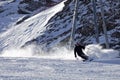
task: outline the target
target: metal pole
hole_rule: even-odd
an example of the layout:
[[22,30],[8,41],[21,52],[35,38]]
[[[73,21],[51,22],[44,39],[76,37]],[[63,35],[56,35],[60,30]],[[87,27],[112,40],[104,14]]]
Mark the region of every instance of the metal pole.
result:
[[104,13],[103,5],[103,1],[101,0],[100,0],[101,12],[102,19],[103,23],[103,29],[106,42],[105,45],[106,43],[106,48],[109,48],[109,43],[107,34],[107,30],[105,22]]
[[75,36],[76,24],[77,20],[76,22],[77,13],[78,5],[78,0],[76,0],[75,3],[75,7],[73,17],[73,21],[71,33],[70,42],[70,46],[71,48],[74,47],[74,40]]
[[97,29],[99,29],[97,24],[97,20],[96,9],[96,4],[95,0],[92,0],[93,7],[94,19],[95,30],[96,36],[96,42],[99,43],[99,30]]

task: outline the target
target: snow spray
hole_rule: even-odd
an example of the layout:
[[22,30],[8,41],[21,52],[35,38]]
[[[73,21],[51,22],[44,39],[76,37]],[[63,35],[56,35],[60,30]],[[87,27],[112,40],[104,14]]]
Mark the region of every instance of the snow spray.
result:
[[[5,50],[6,51],[2,52],[1,57],[33,57],[38,58],[51,59],[55,59],[70,60],[75,60],[74,53],[74,51],[66,48],[66,47],[57,46],[53,48],[49,51],[43,51],[43,49],[39,46],[33,45],[29,45],[31,46],[28,46],[24,48],[19,49],[15,49]],[[86,50],[83,50],[84,53],[92,58],[97,59],[105,59],[116,58],[119,54],[119,52],[115,50],[111,49],[103,49],[102,46],[94,44],[90,45],[87,45],[85,49]],[[77,58],[81,59],[80,57]]]
[[103,47],[98,44],[90,44],[92,45],[87,45],[85,49],[85,53],[89,56],[95,59],[109,59],[118,57],[119,53],[118,51],[111,49],[103,49]]

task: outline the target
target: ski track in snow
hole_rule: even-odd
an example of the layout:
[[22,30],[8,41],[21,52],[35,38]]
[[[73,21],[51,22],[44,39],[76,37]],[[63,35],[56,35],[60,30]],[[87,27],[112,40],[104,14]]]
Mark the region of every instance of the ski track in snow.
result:
[[[119,80],[120,76],[120,59],[110,60],[105,60],[89,62],[84,62],[77,60],[68,60],[50,59],[32,58],[10,58],[8,57],[4,58],[0,57],[0,79],[3,80]],[[114,63],[117,62],[119,63]]]

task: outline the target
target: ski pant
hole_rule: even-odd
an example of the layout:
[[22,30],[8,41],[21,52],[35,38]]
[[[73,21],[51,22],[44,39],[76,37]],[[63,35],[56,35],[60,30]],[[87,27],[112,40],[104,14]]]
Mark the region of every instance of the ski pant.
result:
[[83,53],[84,54],[79,55],[80,57],[86,60],[88,59],[88,56]]

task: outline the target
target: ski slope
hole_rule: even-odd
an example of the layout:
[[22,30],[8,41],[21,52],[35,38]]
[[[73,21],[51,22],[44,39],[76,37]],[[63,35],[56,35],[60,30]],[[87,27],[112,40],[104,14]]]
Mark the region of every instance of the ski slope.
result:
[[114,50],[106,49],[101,49],[103,48],[99,45],[89,45],[85,48],[84,52],[91,57],[95,59],[94,60],[90,62],[83,62],[80,57],[78,61],[74,58],[74,54],[72,50],[68,50],[67,48],[63,47],[57,47],[52,51],[44,54],[40,53],[35,55],[35,53],[31,51],[37,48],[27,47],[29,48],[25,49],[9,50],[0,55],[0,79],[3,80],[119,80],[120,74],[120,58],[116,58],[117,55],[118,57],[118,52]]
[[102,60],[90,62],[83,62],[75,60],[68,60],[50,59],[32,58],[16,58],[0,57],[0,80],[119,80],[120,76],[120,59],[108,60]]
[[[76,60],[74,57],[73,51],[66,48],[57,46],[47,53],[42,52],[40,48],[35,45],[31,45],[21,49],[19,48],[22,46],[28,41],[34,39],[40,35],[45,31],[47,26],[46,25],[50,18],[63,9],[64,5],[64,0],[63,2],[55,6],[36,15],[28,19],[21,23],[21,24],[10,27],[5,33],[1,34],[0,35],[0,51],[3,50],[2,54],[0,54],[0,80],[119,80],[120,76],[120,59],[115,57],[118,57],[119,52],[111,49],[104,49],[99,45],[87,45],[85,50],[84,51],[87,55],[94,59],[94,61],[90,62],[82,62],[82,59]],[[64,35],[63,37],[58,40],[58,41],[64,38]],[[37,54],[36,50],[40,50]],[[53,44],[55,43],[54,41]]]
[[63,9],[64,5],[64,3],[66,0],[57,5],[47,10],[43,11],[32,17],[26,20],[20,24],[12,26],[11,28],[2,34],[0,36],[0,50],[12,48],[19,48],[25,44],[26,42],[31,40],[34,39],[42,34],[42,31],[43,33],[46,29],[47,25],[46,25],[51,18],[57,13]]

